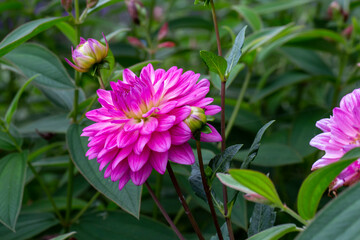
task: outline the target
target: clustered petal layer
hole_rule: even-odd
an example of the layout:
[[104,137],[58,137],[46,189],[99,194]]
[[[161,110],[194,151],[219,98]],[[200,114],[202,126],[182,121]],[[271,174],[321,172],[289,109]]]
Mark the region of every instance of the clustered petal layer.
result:
[[[100,165],[98,170],[102,171],[105,167],[104,178],[110,177],[112,181],[119,181],[120,191],[130,179],[137,185],[143,184],[150,175],[153,169],[163,175],[169,160],[176,163],[189,165],[194,163],[195,159],[191,147],[187,142],[192,136],[191,130],[184,121],[191,113],[191,107],[198,107],[204,109],[206,115],[213,115],[221,111],[221,107],[214,105],[209,105],[214,100],[205,96],[209,92],[210,82],[206,79],[198,80],[200,75],[190,71],[183,73],[184,70],[173,67],[167,71],[160,69],[154,70],[151,64],[143,68],[139,78],[127,68],[123,72],[123,81],[110,82],[112,90],[108,91],[100,89],[97,92],[101,108],[90,111],[86,114],[87,118],[97,123],[84,128],[82,135],[89,137],[89,149],[86,154],[89,160],[96,158]],[[214,127],[208,124],[213,132],[208,134],[201,133],[200,141],[215,142],[221,141],[221,137]]]
[[[310,141],[310,145],[319,149],[325,151],[325,155],[313,164],[312,169],[313,170],[326,166],[339,160],[345,153],[354,148],[360,146],[360,89],[357,89],[343,97],[340,103],[340,107],[333,108],[333,116],[321,120],[316,123],[316,126],[324,132],[316,136]],[[341,172],[332,183],[329,188],[331,191],[335,190],[344,185],[350,185],[360,179],[360,158]]]

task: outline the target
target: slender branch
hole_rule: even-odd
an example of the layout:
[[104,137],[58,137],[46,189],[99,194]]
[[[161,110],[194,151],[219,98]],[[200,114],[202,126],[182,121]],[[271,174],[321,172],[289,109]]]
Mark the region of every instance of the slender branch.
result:
[[100,195],[100,192],[96,192],[96,194],[94,194],[94,195],[89,201],[81,210],[71,221],[71,223],[73,223],[77,221],[86,211],[93,203]]
[[[155,194],[155,195],[159,200],[161,197],[161,193],[163,181],[163,175],[157,174],[156,177]],[[158,208],[156,204],[154,204],[153,209],[153,218],[156,219],[158,218]]]
[[[179,222],[182,216],[185,212],[184,208],[182,207],[180,207],[173,221],[175,225]],[[185,200],[188,205],[192,199],[191,195],[189,195]]]
[[226,136],[228,136],[234,124],[240,108],[241,104],[250,80],[251,76],[251,69],[248,69],[244,82],[242,86],[241,91],[239,95],[235,106],[227,126],[226,129]]
[[179,197],[179,199],[181,203],[182,204],[186,214],[187,215],[192,226],[197,235],[200,240],[204,240],[204,238],[201,232],[197,223],[194,218],[186,201],[182,193],[179,185],[177,181],[174,173],[170,164],[169,162],[167,165],[167,169],[172,182]]
[[96,72],[97,70],[97,75],[100,86],[103,90],[106,90],[102,77],[101,78],[101,73],[99,68],[97,68]]
[[64,224],[64,220],[61,214],[60,213],[59,209],[58,209],[54,200],[52,197],[50,192],[46,186],[44,182],[31,163],[29,161],[27,162],[28,166],[32,172],[39,183],[41,187],[47,196],[54,210],[56,215],[57,215],[61,223]]
[[301,217],[295,212],[291,209],[286,206],[283,206],[282,210],[284,211],[300,222],[306,226],[307,224],[308,226],[308,222],[304,219]]
[[200,141],[198,140],[196,140],[196,144],[198,156],[199,164],[201,175],[202,182],[205,192],[208,203],[213,220],[217,233],[219,240],[223,240],[222,232],[221,231],[217,218],[213,202],[211,196],[210,191],[205,174],[201,150]]
[[[224,152],[226,148],[226,139],[227,133],[226,135],[225,120],[225,106],[226,84],[226,79],[224,76],[224,81],[221,82],[221,110],[222,108],[221,115],[221,134],[222,138],[221,147],[221,151]],[[228,208],[227,204],[228,202],[228,198],[227,187],[224,185],[222,185],[223,195],[224,211],[225,219],[227,226],[229,234],[230,240],[235,240],[234,236],[230,218],[228,212]],[[218,53],[219,56],[222,56],[222,51],[220,38],[219,31],[216,14],[215,8],[213,0],[211,0],[210,3],[212,11],[212,14],[217,43]]]
[[148,191],[153,199],[154,201],[157,205],[164,217],[166,219],[170,226],[173,230],[180,240],[185,240],[181,233],[180,232],[172,221],[170,217],[169,217],[167,213],[159,201],[156,197],[155,194],[151,188],[148,182],[147,181],[143,184],[147,187]]

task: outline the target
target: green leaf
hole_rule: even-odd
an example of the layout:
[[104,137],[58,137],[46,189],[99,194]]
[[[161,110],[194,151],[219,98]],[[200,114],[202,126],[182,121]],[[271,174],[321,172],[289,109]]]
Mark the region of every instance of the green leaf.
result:
[[355,148],[346,154],[337,162],[331,164],[325,167],[319,169],[310,174],[305,180],[301,186],[298,195],[298,211],[301,217],[307,220],[311,219],[315,216],[318,205],[323,194],[330,184],[340,172],[355,160],[360,158],[360,148]]
[[226,148],[224,152],[217,155],[209,161],[209,166],[212,170],[212,175],[210,178],[210,183],[216,177],[216,173],[221,172],[227,172],[230,166],[230,163],[233,158],[243,145],[244,144],[237,144]]
[[[222,228],[220,228],[223,238],[223,240],[230,240],[229,233],[226,222],[220,227]],[[218,235],[216,234],[212,236],[210,240],[219,240]]]
[[27,80],[25,83],[19,90],[13,99],[5,115],[5,120],[7,124],[10,124],[12,117],[16,110],[17,110],[18,102],[21,96],[25,89],[35,78],[39,76],[39,74],[36,74],[36,75]]
[[19,131],[24,134],[33,133],[37,131],[41,132],[62,133],[66,133],[66,132],[70,125],[70,121],[67,117],[67,114],[56,114],[58,115],[46,116],[45,116],[39,119],[34,120],[23,125],[19,127]]
[[256,102],[270,95],[283,88],[297,84],[311,79],[311,76],[307,74],[303,73],[293,72],[288,72],[284,74],[279,76],[275,79],[272,82],[272,83],[267,86],[263,89],[257,94],[252,97],[251,102],[251,103]]
[[[235,79],[241,71],[245,68],[245,64],[243,63],[239,63],[235,65],[229,75],[226,82],[226,90],[230,85]],[[220,78],[216,73],[210,72],[210,80],[213,85],[219,90],[221,89],[221,82]]]
[[296,37],[291,40],[291,43],[302,42],[300,41],[309,40],[313,40],[318,38],[327,39],[331,39],[339,43],[344,44],[346,43],[346,39],[340,34],[334,31],[333,31],[326,29],[310,29],[308,30],[307,30],[297,34]]
[[116,211],[112,212],[99,212],[86,215],[80,218],[79,224],[73,224],[70,229],[77,232],[76,237],[77,240],[88,240],[92,239],[111,240],[117,239],[136,240],[142,239],[151,240],[172,240],[176,239],[176,236],[171,229],[162,223],[153,220],[146,216],[142,216],[139,220],[133,218],[126,213]]
[[200,169],[198,165],[199,164],[195,164],[191,165],[191,174],[188,180],[192,189],[198,197],[207,202],[206,194],[203,186]]
[[88,14],[91,14],[100,10],[106,7],[111,5],[122,1],[123,0],[99,0],[98,2],[93,8],[89,9]]
[[229,172],[232,177],[241,184],[243,185],[252,191],[264,197],[274,204],[276,206],[282,207],[282,203],[278,195],[274,185],[270,179],[265,175],[263,173],[251,170],[243,169],[230,169]]
[[4,132],[0,131],[0,149],[8,151],[11,151],[16,149],[16,145],[15,147],[14,143],[10,137]]
[[226,77],[228,77],[232,70],[237,64],[242,54],[242,49],[245,39],[245,34],[247,26],[246,26],[242,28],[236,37],[234,44],[227,59],[227,66],[225,74]]
[[297,7],[298,6],[303,5],[314,1],[312,0],[277,0],[273,1],[262,3],[255,7],[254,10],[259,14],[267,14],[277,12],[283,10],[290,9],[292,8],[293,9]]
[[283,47],[282,46],[281,51],[289,60],[302,69],[311,74],[314,75],[334,76],[334,74],[332,70],[320,56],[314,52],[315,51],[300,48],[290,47]]
[[66,234],[64,234],[60,235],[56,237],[49,239],[52,240],[64,240],[74,235],[75,234],[77,233],[74,231]]
[[8,34],[0,43],[0,56],[4,55],[36,35],[45,30],[62,21],[66,21],[69,17],[53,17],[40,19],[25,23]]
[[75,30],[69,23],[65,22],[60,22],[56,24],[56,26],[68,39],[72,44],[72,45],[76,46],[77,45],[76,34]]
[[0,2],[0,13],[11,10],[20,10],[22,9],[24,4],[22,2],[18,1],[3,1],[5,2]]
[[276,217],[276,212],[275,212],[273,207],[259,203],[256,203],[251,217],[250,220],[250,225],[248,231],[248,235],[249,237],[270,228],[274,225]]
[[10,229],[15,232],[15,228],[18,216],[20,211],[22,200],[24,188],[25,179],[26,161],[26,157],[25,153],[12,153],[0,159],[0,218],[0,222]]
[[20,46],[11,52],[4,57],[9,60],[17,66],[23,71],[24,75],[29,78],[37,74],[41,74],[41,76],[37,77],[34,81],[36,84],[50,88],[69,89],[74,89],[74,84],[58,57],[53,53],[41,45],[27,43]]
[[317,215],[300,235],[295,240],[322,240],[333,239],[350,240],[359,239],[360,231],[359,225],[360,199],[360,184],[358,183],[343,192],[337,197],[328,203]]
[[279,239],[288,233],[298,231],[300,231],[296,226],[295,224],[284,224],[280,225],[270,228],[248,238],[247,240],[277,240]]
[[252,31],[257,31],[261,29],[263,24],[261,19],[257,12],[256,12],[250,8],[247,7],[242,5],[238,5],[240,6],[235,6],[231,8],[233,9],[239,13],[246,21],[251,27],[254,30]]
[[[51,102],[67,110],[71,110],[73,106],[74,91],[75,87],[73,81],[68,74],[61,62],[56,55],[47,49],[37,44],[23,44],[4,57],[12,62],[21,69],[24,75],[29,78],[36,74],[42,74],[33,81],[33,82]],[[83,101],[85,97],[83,92],[80,88],[79,102]]]
[[292,164],[301,163],[303,160],[301,156],[295,149],[290,146],[280,143],[263,143],[259,149],[259,150],[255,159],[253,162],[254,165],[259,166],[263,166],[270,167],[287,165]]
[[86,151],[88,150],[87,143],[87,138],[81,137],[80,136],[82,132],[82,126],[74,124],[69,127],[66,137],[69,151],[73,161],[76,166],[80,172],[91,185],[100,192],[115,203],[121,208],[125,211],[129,213],[137,218],[139,218],[141,195],[142,187],[134,185],[131,181],[120,191],[119,191],[117,182],[112,182],[109,178],[105,179],[102,172],[99,171],[99,164],[94,160],[89,161],[85,156]]
[[[23,207],[21,212],[24,213],[28,213],[47,212],[51,212],[53,211],[53,207],[51,203],[48,199],[42,199],[33,202],[29,205],[27,205]],[[56,205],[59,210],[65,210],[67,206],[67,198],[65,197],[53,197],[54,201]],[[80,199],[74,198],[72,200],[72,209],[75,210],[79,210],[86,206],[87,202],[84,201]]]
[[224,58],[213,53],[208,51],[202,50],[201,49],[200,54],[201,57],[208,67],[210,71],[217,73],[222,81],[224,81],[224,78],[227,67],[227,62]]
[[13,232],[7,229],[6,227],[0,226],[0,232],[1,240],[26,240],[30,239],[34,236],[59,223],[58,222],[53,214],[47,213],[33,213],[29,214],[20,214],[17,224],[17,229],[16,233]]
[[268,128],[276,121],[274,120],[272,120],[264,125],[258,132],[249,150],[246,160],[242,163],[241,168],[244,169],[248,168],[249,164],[254,160],[257,155],[261,144],[260,142],[261,140],[263,135],[267,129]]

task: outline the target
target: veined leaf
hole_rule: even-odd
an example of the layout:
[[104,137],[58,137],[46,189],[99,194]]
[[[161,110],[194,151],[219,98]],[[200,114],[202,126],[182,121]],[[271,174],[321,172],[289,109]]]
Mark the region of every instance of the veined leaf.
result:
[[247,26],[244,26],[238,34],[236,38],[233,46],[230,52],[229,57],[225,60],[227,60],[227,67],[225,72],[225,76],[228,77],[232,70],[237,64],[242,54],[242,49],[245,39],[245,33]]
[[208,67],[210,71],[217,73],[222,81],[224,81],[225,74],[227,67],[227,62],[224,58],[213,53],[208,51],[203,50],[199,52],[201,57]]

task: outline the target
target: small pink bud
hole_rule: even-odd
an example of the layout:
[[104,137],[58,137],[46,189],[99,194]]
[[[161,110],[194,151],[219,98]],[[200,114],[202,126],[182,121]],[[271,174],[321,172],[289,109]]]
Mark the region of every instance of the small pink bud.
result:
[[131,45],[135,47],[141,48],[145,48],[144,44],[137,38],[133,37],[127,37],[128,40]]
[[171,48],[175,47],[175,43],[170,41],[165,42],[161,43],[158,45],[158,48]]
[[244,198],[249,201],[263,204],[267,204],[268,205],[272,203],[269,200],[262,196],[254,192],[252,193],[248,193],[244,194]]
[[89,8],[93,8],[98,2],[98,0],[87,0],[86,3],[86,7]]
[[194,133],[200,130],[207,122],[207,118],[205,114],[204,109],[197,107],[191,106],[191,111],[190,115],[183,121],[186,123],[193,133]]
[[153,15],[154,19],[158,22],[162,22],[164,17],[164,9],[162,7],[158,6],[156,6],[153,11]]
[[65,10],[65,11],[70,12],[71,12],[72,8],[72,0],[61,0],[61,4]]
[[135,24],[139,25],[140,23],[139,8],[143,8],[143,5],[141,1],[137,0],[125,0],[125,3],[127,7],[128,11],[129,14]]
[[353,30],[353,26],[351,25],[349,26],[342,31],[342,35],[347,38],[349,39],[351,36]]
[[74,51],[72,47],[72,58],[75,64],[74,64],[66,58],[65,59],[67,63],[75,69],[80,72],[88,72],[95,64],[100,63],[105,59],[108,53],[109,47],[106,39],[103,33],[103,36],[106,44],[105,46],[101,43],[95,39],[91,39],[85,40],[84,38],[80,38],[80,43]]
[[158,41],[159,41],[165,38],[168,33],[168,23],[165,23],[160,29],[158,35]]

